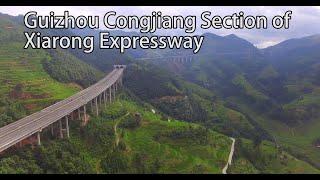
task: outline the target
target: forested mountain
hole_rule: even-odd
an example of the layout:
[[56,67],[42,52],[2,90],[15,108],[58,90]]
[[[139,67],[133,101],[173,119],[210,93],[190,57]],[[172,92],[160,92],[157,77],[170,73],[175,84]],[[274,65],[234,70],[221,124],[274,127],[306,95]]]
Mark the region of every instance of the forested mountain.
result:
[[[217,94],[192,83],[186,82],[180,77],[171,73],[164,69],[161,70],[148,62],[140,62],[136,65],[132,65],[128,67],[125,78],[126,86],[136,95],[144,100],[149,102],[167,114],[176,118],[201,124],[209,128],[233,137],[245,137],[250,139],[256,144],[253,149],[247,150],[237,147],[239,165],[235,167],[234,172],[238,172],[238,169],[244,162],[248,172],[252,167],[258,172],[274,172],[280,167],[273,169],[273,163],[286,163],[280,156],[288,156],[280,154],[287,152],[269,146],[271,143],[265,147],[268,149],[265,153],[258,150],[254,150],[257,146],[265,146],[261,144],[263,139],[267,140],[267,144],[274,141],[274,137],[263,129],[261,125],[256,121],[255,117],[245,111],[242,113],[235,102],[222,98]],[[271,161],[271,157],[276,157]],[[189,66],[184,64],[183,66]]]
[[[306,159],[319,167],[319,156],[317,155],[319,150],[316,146],[320,135],[316,128],[320,125],[319,107],[320,103],[319,84],[319,65],[320,61],[319,54],[319,35],[285,41],[275,46],[260,50],[251,45],[246,41],[232,35],[223,37],[211,34],[206,40],[201,51],[194,61],[190,64],[177,64],[164,63],[160,66],[165,66],[174,73],[182,76],[185,80],[193,82],[213,92],[219,97],[226,101],[228,107],[238,111],[246,115],[261,128],[267,130],[274,140],[300,157]],[[236,54],[221,52],[227,52],[229,48]],[[244,52],[255,52],[253,53],[239,53]],[[225,48],[219,49],[220,45]],[[242,50],[237,51],[236,47]],[[298,142],[293,139],[300,139]],[[212,47],[215,46],[216,50]]]
[[279,72],[282,75],[287,79],[292,81],[295,79],[303,80],[308,81],[316,85],[320,85],[319,78],[320,68],[319,70],[320,61],[319,63],[320,55],[319,49],[320,47],[320,35],[314,35],[306,37],[297,39],[291,39],[280,43],[276,45],[262,50],[266,57],[267,61],[271,63]]

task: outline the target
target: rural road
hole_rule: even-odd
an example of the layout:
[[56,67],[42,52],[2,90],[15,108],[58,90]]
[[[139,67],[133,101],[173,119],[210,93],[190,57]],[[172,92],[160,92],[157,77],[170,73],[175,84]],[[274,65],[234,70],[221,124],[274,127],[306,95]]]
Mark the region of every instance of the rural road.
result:
[[230,165],[231,165],[234,152],[235,140],[234,138],[230,137],[230,138],[232,141],[232,145],[230,151],[230,152],[227,163],[226,164],[222,171],[222,174],[227,174],[227,170],[229,166]]

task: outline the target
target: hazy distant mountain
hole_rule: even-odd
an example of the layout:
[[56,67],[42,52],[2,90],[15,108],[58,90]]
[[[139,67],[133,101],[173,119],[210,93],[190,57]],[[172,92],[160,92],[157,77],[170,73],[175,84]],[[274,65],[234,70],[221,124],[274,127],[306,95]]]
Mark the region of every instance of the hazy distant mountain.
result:
[[292,58],[296,60],[300,58],[312,58],[315,60],[320,57],[320,34],[316,35],[314,35],[301,38],[294,39],[290,39],[282,42],[276,45],[266,48],[262,50],[266,57],[268,59],[273,62],[279,62],[289,60],[292,62]]
[[286,52],[295,50],[298,48],[309,48],[320,45],[320,34],[316,34],[318,35],[306,36],[308,37],[297,38],[286,40],[280,43],[273,46],[263,49],[266,53],[267,52],[273,51],[273,53],[286,53]]
[[202,49],[201,49],[200,53],[221,54],[219,55],[226,54],[239,54],[254,53],[258,53],[258,49],[251,43],[233,34],[225,36],[220,36],[210,33],[206,33],[202,35],[206,37],[205,38]]
[[279,72],[285,75],[289,79],[293,79],[297,80],[302,81],[302,79],[307,79],[307,81],[320,85],[320,81],[320,37],[319,33],[318,35],[314,35],[296,39],[290,39],[273,46],[263,49],[263,53],[268,61],[273,64],[273,66],[277,68]]

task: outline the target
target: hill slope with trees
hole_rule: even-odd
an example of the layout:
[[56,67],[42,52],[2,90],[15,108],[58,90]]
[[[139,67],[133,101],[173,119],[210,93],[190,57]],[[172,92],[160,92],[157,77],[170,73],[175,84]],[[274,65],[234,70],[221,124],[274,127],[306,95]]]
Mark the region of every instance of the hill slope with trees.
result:
[[102,73],[83,62],[67,52],[63,52],[59,49],[50,51],[27,49],[23,48],[26,40],[23,36],[24,27],[12,19],[11,16],[0,14],[0,89],[0,97],[1,101],[0,108],[0,125],[2,126],[7,124],[52,104],[73,94],[83,88],[92,84],[102,77]]

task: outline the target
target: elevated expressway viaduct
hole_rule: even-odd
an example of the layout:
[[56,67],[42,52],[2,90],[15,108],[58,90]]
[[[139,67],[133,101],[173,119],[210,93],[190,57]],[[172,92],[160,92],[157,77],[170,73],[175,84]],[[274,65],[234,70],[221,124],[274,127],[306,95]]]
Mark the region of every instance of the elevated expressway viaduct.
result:
[[115,94],[119,87],[122,86],[122,79],[125,65],[114,65],[114,69],[106,76],[95,84],[83,90],[68,98],[54,104],[44,109],[19,120],[0,128],[0,153],[11,147],[16,145],[22,141],[31,137],[35,137],[37,140],[37,145],[41,144],[40,136],[41,138],[41,132],[46,128],[51,128],[52,135],[54,133],[54,129],[58,129],[58,134],[60,138],[69,137],[69,119],[75,119],[75,114],[80,122],[86,121],[87,117],[87,106],[91,105],[91,110],[98,115],[99,113],[99,106],[103,103],[111,102],[115,98]]
[[182,55],[177,55],[175,56],[170,56],[158,57],[142,58],[136,58],[139,60],[152,60],[161,61],[178,62],[182,63],[191,62],[193,60],[194,60],[195,55],[186,55],[180,56]]

